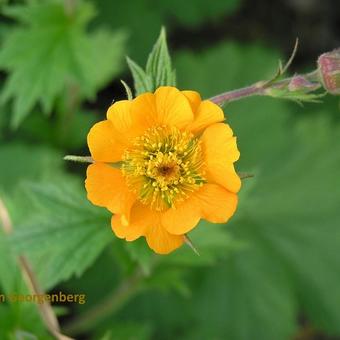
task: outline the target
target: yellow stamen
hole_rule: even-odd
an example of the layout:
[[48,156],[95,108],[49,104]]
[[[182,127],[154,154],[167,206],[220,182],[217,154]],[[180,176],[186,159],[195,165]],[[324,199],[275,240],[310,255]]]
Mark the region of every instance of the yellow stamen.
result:
[[159,126],[148,129],[143,136],[136,138],[131,147],[124,153],[123,160],[122,171],[126,179],[127,184],[130,189],[135,192],[142,203],[157,211],[161,211],[174,206],[188,197],[188,194],[194,192],[206,181],[202,175],[203,169],[202,151],[200,144],[194,136],[188,133],[179,131],[176,127]]

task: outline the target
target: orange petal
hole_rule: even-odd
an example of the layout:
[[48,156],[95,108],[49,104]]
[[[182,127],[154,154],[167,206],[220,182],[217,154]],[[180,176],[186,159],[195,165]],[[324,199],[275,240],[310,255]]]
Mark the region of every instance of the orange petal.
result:
[[167,254],[176,249],[182,245],[184,241],[183,235],[172,235],[162,226],[160,222],[160,218],[157,219],[159,221],[155,220],[152,227],[148,228],[146,235],[146,239],[149,247],[159,254]]
[[140,237],[145,235],[146,231],[154,222],[158,218],[157,213],[152,211],[140,203],[136,201],[131,210],[130,215],[130,219],[128,224],[124,223],[124,219],[120,215],[116,215],[112,217],[111,224],[113,230],[117,237],[124,238],[128,241],[132,241]]
[[227,222],[230,217],[235,213],[237,205],[238,199],[236,194],[228,191],[222,187],[218,185],[214,184],[205,184],[195,195],[201,210],[202,218],[214,223],[220,223]]
[[161,222],[164,227],[169,233],[179,235],[184,234],[188,232],[194,228],[198,223],[201,217],[200,208],[196,201],[190,198],[183,203],[177,207],[168,209],[165,213],[163,213],[161,218]]
[[118,238],[125,239],[127,231],[127,226],[122,223],[122,219],[121,215],[115,214],[117,215],[113,215],[111,219],[111,227],[113,231]]
[[87,140],[91,155],[94,160],[100,162],[115,162],[120,161],[125,147],[121,142],[117,140],[115,130],[110,120],[105,120],[95,124],[90,130],[87,137]]
[[133,101],[129,100],[124,100],[116,102],[110,106],[107,112],[107,118],[111,121],[115,131],[116,131],[117,137],[120,140],[122,144],[128,144],[129,140],[143,134],[145,127],[141,125],[137,116],[133,115],[131,109]]
[[114,103],[110,106],[107,112],[107,119],[111,121],[115,129],[119,131],[124,133],[130,129],[133,122],[131,114],[131,107],[132,101],[126,100],[122,100]]
[[135,200],[135,195],[129,191],[125,183],[125,179],[123,177],[121,171],[103,163],[95,163],[88,166],[87,171],[87,177],[85,183],[86,191],[87,189],[88,198],[94,205],[103,206],[110,210],[111,212],[123,215],[127,221],[129,218],[131,207]]
[[131,114],[138,123],[141,128],[145,129],[157,125],[157,110],[156,106],[155,97],[153,93],[145,93],[138,96],[132,101],[131,108]]
[[194,111],[194,120],[192,124],[187,128],[194,133],[197,133],[201,131],[205,128],[215,123],[222,122],[224,119],[224,114],[222,109],[217,105],[208,100],[206,100],[201,102],[196,111]]
[[201,97],[199,93],[195,91],[191,91],[187,90],[185,91],[181,91],[187,99],[188,100],[194,114],[197,110],[202,101]]
[[173,87],[159,87],[155,92],[155,99],[157,111],[157,122],[160,124],[175,126],[180,129],[183,128],[193,121],[194,116],[190,105],[187,99],[177,88]]
[[139,125],[144,129],[157,125],[164,125],[175,126],[180,129],[186,126],[193,121],[193,113],[190,105],[187,99],[179,90],[174,87],[161,87],[156,90],[154,94],[150,93],[145,93],[135,98],[132,103],[131,108],[131,115],[137,120]]
[[[228,190],[234,193],[236,193],[240,190],[241,186],[241,180],[237,173],[236,174],[235,168],[233,164],[225,166],[225,169],[223,169],[224,176],[220,184],[226,188]],[[215,182],[218,183],[218,181]]]
[[234,134],[228,124],[218,123],[210,126],[205,130],[201,138],[203,153],[206,165],[206,177],[209,182],[220,184],[228,190],[235,193],[239,191],[241,184],[240,178],[235,172],[233,164],[238,159],[240,154],[237,148],[236,142],[236,138],[232,136]]

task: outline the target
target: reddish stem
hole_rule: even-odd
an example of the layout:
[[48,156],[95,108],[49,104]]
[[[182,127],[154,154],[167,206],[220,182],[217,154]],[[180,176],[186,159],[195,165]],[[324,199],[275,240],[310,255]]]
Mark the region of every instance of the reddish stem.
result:
[[235,101],[242,98],[248,97],[254,95],[259,95],[263,94],[264,90],[264,88],[255,84],[247,87],[227,92],[217,95],[209,99],[216,104],[220,104],[224,102],[228,102]]
[[[217,104],[222,104],[225,102],[230,102],[238,100],[247,97],[255,95],[266,95],[266,90],[273,88],[278,88],[286,86],[289,84],[293,77],[289,77],[284,79],[276,81],[275,80],[271,81],[262,81],[246,87],[222,93],[213,97],[209,98],[209,100]],[[314,82],[319,82],[318,75],[318,69],[311,72],[303,75],[304,78]]]

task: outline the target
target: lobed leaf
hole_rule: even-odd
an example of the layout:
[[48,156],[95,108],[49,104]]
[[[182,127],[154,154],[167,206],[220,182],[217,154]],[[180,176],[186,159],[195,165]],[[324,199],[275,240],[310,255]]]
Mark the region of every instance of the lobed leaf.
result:
[[[8,7],[3,13],[18,20],[20,24],[14,27],[8,32],[0,52],[0,69],[7,71],[9,75],[0,98],[2,103],[13,100],[13,107],[12,126],[16,128],[37,104],[41,104],[43,111],[47,114],[51,113],[57,99],[65,96],[70,87],[76,88],[80,98],[89,99],[93,98],[97,90],[107,83],[120,70],[126,35],[122,31],[114,33],[101,30],[90,33],[85,32],[89,22],[94,13],[92,6],[81,2],[72,16],[66,13],[63,3],[50,2],[48,3],[32,3],[25,5]],[[107,48],[108,44],[116,48]]]
[[[286,339],[293,336],[298,326],[298,316],[302,313],[313,327],[328,334],[340,334],[340,322],[337,310],[340,300],[337,284],[340,278],[338,268],[340,264],[337,254],[340,242],[338,204],[340,197],[337,170],[340,166],[340,158],[337,147],[340,135],[339,127],[330,121],[331,112],[337,110],[336,103],[312,110],[308,105],[305,109],[264,98],[253,98],[230,104],[226,108],[227,119],[237,136],[241,157],[237,165],[238,171],[251,171],[256,177],[245,182],[240,193],[240,201],[237,213],[225,227],[235,241],[241,243],[223,261],[219,267],[213,268],[203,275],[201,288],[193,297],[199,316],[194,318],[194,332],[189,332],[188,339],[223,337],[235,339]],[[199,88],[206,96],[250,83],[271,74],[277,58],[273,52],[254,46],[242,46],[226,42],[213,50],[197,54],[183,52],[176,59],[182,88]],[[200,238],[195,245],[200,249]],[[221,70],[225,71],[225,77],[221,77]]]
[[74,182],[67,177],[62,177],[53,182],[36,184],[28,182],[24,188],[28,198],[32,203],[31,213],[19,224],[12,237],[12,244],[18,253],[27,254],[31,259],[45,288],[50,288],[74,275],[79,276],[91,265],[107,245],[112,241],[112,237],[109,225],[109,214],[99,208],[95,207],[88,202],[84,191],[78,182]]

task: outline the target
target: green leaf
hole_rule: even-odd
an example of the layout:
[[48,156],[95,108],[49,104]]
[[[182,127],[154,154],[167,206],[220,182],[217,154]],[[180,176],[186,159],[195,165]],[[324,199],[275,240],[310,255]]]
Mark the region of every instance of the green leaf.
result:
[[0,283],[1,291],[7,295],[9,294],[25,292],[20,270],[19,269],[18,264],[10,247],[8,236],[3,232],[1,221],[0,224]]
[[32,205],[30,212],[18,225],[12,237],[12,243],[18,253],[27,254],[31,260],[40,280],[45,288],[50,288],[74,275],[79,276],[92,264],[106,246],[113,240],[109,225],[109,214],[104,210],[91,205],[86,199],[85,190],[77,183],[65,176],[45,183],[27,183],[24,187],[26,194],[26,200],[30,201]]
[[[13,107],[12,126],[17,127],[33,108],[36,104],[40,103],[45,113],[50,113],[57,99],[63,97],[69,88],[76,89],[77,95],[81,98],[93,98],[97,90],[104,85],[120,70],[125,36],[122,32],[112,33],[100,30],[90,34],[86,32],[86,28],[93,15],[93,8],[85,3],[80,3],[73,15],[67,14],[62,3],[52,2],[39,4],[33,2],[27,5],[8,7],[3,13],[19,21],[20,25],[13,26],[12,30],[8,32],[0,53],[0,69],[7,71],[9,75],[1,96],[2,103],[13,100]],[[115,48],[107,48],[108,43]]]
[[[101,29],[86,35],[76,37],[71,41],[72,47],[72,52],[75,59],[77,69],[77,85],[84,88],[85,93],[88,93],[90,99],[94,97],[96,90],[100,89],[110,82],[111,82],[113,77],[119,74],[123,67],[125,44],[127,36],[125,31],[119,30],[114,33]],[[84,85],[80,84],[83,80]]]
[[292,91],[287,88],[274,88],[266,90],[265,94],[274,98],[290,100],[298,104],[309,103],[320,103],[322,102],[322,98],[327,94],[327,92],[321,93],[309,93],[302,89],[303,90],[298,90]]
[[243,246],[242,242],[234,239],[227,228],[223,225],[210,223],[202,220],[198,226],[188,235],[201,256],[196,255],[193,250],[187,245],[182,246],[180,249],[172,253],[166,257],[162,258],[162,263],[177,266],[186,266],[190,267],[195,266],[209,266],[213,265],[228,254],[236,249],[242,248]]
[[134,261],[140,265],[146,275],[150,275],[152,272],[152,268],[155,262],[155,255],[150,249],[147,245],[144,238],[140,238],[142,239],[139,239],[134,242],[125,242],[125,247],[131,258]]
[[[196,293],[198,301],[194,304],[198,314],[197,322],[204,323],[205,327],[194,328],[190,338],[195,339],[221,338],[240,339],[270,339],[285,340],[290,338],[296,329],[295,320],[295,313],[296,303],[294,293],[291,286],[289,277],[282,263],[268,256],[268,249],[250,243],[243,250],[238,253],[231,255],[227,262],[206,273],[206,278],[201,287]],[[215,306],[212,314],[210,306]],[[250,231],[254,225],[249,224]],[[273,316],[274,311],[277,316]]]
[[[16,337],[14,336],[17,332],[38,334],[47,339],[46,335],[46,331],[39,316],[37,308],[35,304],[27,302],[13,302],[10,300],[10,296],[15,295],[26,295],[30,293],[22,272],[19,266],[19,261],[10,243],[10,239],[8,235],[4,233],[2,224],[0,220],[0,297],[0,321],[1,319],[0,336],[1,339],[7,339],[11,336],[15,339]],[[1,207],[2,209],[7,207]]]
[[0,182],[0,193],[4,192],[9,193],[14,192],[19,184],[26,180],[37,180],[49,178],[59,173],[63,163],[62,154],[48,147],[27,145],[19,143],[12,143],[10,144],[4,144],[0,146],[1,171]]
[[[42,116],[40,112],[33,112],[27,120],[20,126],[16,132],[16,137],[25,140],[29,140],[36,143],[43,143],[52,147],[72,149],[78,149],[86,145],[86,137],[91,127],[97,122],[98,118],[96,114],[90,111],[80,110],[81,111],[76,111],[66,117],[62,117],[58,120],[54,119],[46,119],[46,117]],[[60,159],[63,157],[60,154]]]
[[175,71],[172,70],[171,60],[168,49],[167,45],[165,29],[162,27],[159,37],[152,50],[148,58],[146,68],[146,73],[151,77],[153,86],[153,90],[161,86],[176,86],[176,80]]
[[[333,127],[327,117],[327,111],[321,111],[320,114],[297,122],[287,141],[285,131],[292,128],[292,123],[288,122],[271,133],[276,133],[275,140],[280,140],[274,153],[267,148],[261,172],[258,176],[258,185],[250,195],[246,213],[251,216],[254,224],[253,230],[258,237],[257,242],[266,242],[276,251],[272,253],[286,263],[294,280],[296,292],[301,302],[301,308],[314,324],[318,328],[331,333],[340,334],[340,321],[337,307],[340,301],[340,294],[337,289],[335,282],[340,278],[336,269],[339,265],[337,254],[340,236],[337,226],[339,218],[337,203],[340,196],[340,191],[333,186],[337,181],[337,174],[336,170],[340,164],[340,158],[334,146],[337,142],[340,135],[339,127]],[[258,124],[264,123],[266,114],[262,113],[257,115]],[[259,207],[270,206],[269,210]]]
[[145,92],[151,92],[153,88],[152,83],[152,81],[149,75],[147,75],[145,71],[137,64],[134,61],[127,57],[127,62],[133,77],[136,96]]
[[175,72],[172,68],[171,64],[171,60],[168,49],[166,39],[165,29],[163,27],[158,39],[149,55],[145,71],[137,64],[129,58],[127,58],[127,62],[133,77],[136,96],[145,92],[153,92],[160,86],[176,86],[176,77]]
[[150,324],[146,323],[128,322],[124,322],[120,323],[111,323],[109,330],[105,332],[103,336],[96,335],[95,339],[106,340],[113,340],[117,339],[124,340],[131,340],[136,339],[136,335],[138,334],[138,340],[146,340],[151,339],[151,333],[152,328],[151,328]]
[[[309,105],[305,109],[266,98],[254,98],[230,104],[226,108],[227,118],[237,137],[241,156],[236,169],[253,173],[256,178],[245,181],[241,190],[238,210],[232,220],[225,226],[234,240],[243,246],[234,249],[218,268],[205,273],[200,289],[194,294],[195,308],[199,312],[195,320],[193,330],[187,337],[194,339],[206,338],[259,339],[285,339],[293,337],[297,326],[298,316],[302,314],[313,327],[328,334],[340,335],[340,322],[338,310],[340,295],[337,283],[340,279],[338,268],[340,264],[338,254],[340,235],[338,225],[340,192],[337,185],[340,157],[337,147],[340,135],[339,127],[330,121],[330,116],[337,106],[319,108],[312,113]],[[275,68],[277,54],[255,46],[240,46],[233,43],[221,45],[214,50],[198,54],[182,52],[176,60],[181,87],[197,89],[208,96],[267,78]]]

